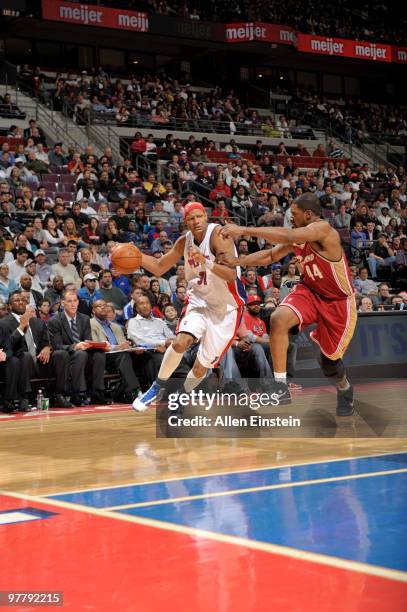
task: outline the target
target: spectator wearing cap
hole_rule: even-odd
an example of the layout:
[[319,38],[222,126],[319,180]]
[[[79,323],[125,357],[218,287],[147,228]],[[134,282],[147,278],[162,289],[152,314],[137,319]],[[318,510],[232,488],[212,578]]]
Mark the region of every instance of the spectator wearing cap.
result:
[[237,336],[233,346],[233,352],[238,367],[241,372],[249,375],[254,371],[255,375],[266,380],[271,380],[272,373],[268,357],[270,351],[269,346],[269,339],[265,325],[259,315],[262,303],[262,299],[257,295],[249,295],[245,312],[240,326],[237,332]]
[[98,279],[97,274],[89,273],[84,276],[83,283],[84,286],[79,289],[77,293],[79,299],[86,301],[89,307],[92,307],[93,301],[102,299],[100,291],[96,288]]
[[37,274],[36,265],[36,261],[33,259],[28,259],[25,264],[26,273],[30,276],[32,285],[32,289],[43,295],[43,288],[42,288],[39,276]]
[[34,259],[36,263],[36,273],[39,279],[40,284],[43,289],[46,288],[50,280],[52,269],[50,265],[46,261],[46,256],[45,252],[41,249],[37,249],[34,255]]
[[387,242],[386,235],[387,234],[381,233],[368,256],[367,260],[371,275],[373,279],[377,279],[377,268],[392,267],[396,260],[394,252]]
[[382,228],[382,230],[384,230],[390,222],[391,218],[392,218],[389,213],[389,207],[387,203],[381,205],[381,211],[378,217],[378,221],[380,224]]

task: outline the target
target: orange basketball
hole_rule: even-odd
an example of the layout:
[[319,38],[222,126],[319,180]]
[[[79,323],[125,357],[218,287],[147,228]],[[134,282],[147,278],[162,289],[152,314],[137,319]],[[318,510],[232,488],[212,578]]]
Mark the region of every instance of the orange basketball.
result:
[[124,274],[129,274],[134,272],[141,267],[142,254],[139,249],[132,243],[125,243],[123,244],[119,244],[113,248],[111,256],[112,266],[114,269]]

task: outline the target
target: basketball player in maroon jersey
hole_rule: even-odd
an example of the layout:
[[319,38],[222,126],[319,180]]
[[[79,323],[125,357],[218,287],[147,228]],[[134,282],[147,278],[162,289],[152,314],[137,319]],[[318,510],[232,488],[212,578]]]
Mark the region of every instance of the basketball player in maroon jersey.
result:
[[336,384],[338,397],[337,416],[347,416],[353,413],[353,389],[347,379],[342,358],[354,333],[357,319],[356,305],[349,268],[341,246],[339,234],[321,216],[321,208],[319,200],[314,194],[306,193],[296,199],[292,205],[293,229],[270,227],[244,227],[227,224],[221,231],[222,236],[236,238],[242,235],[262,238],[277,245],[271,249],[235,258],[228,255],[218,257],[218,261],[228,265],[267,265],[294,252],[302,269],[301,281],[276,309],[271,318],[270,340],[276,389],[284,404],[289,400],[289,392],[286,382],[286,360],[289,331],[295,328],[303,329],[313,323],[317,326],[310,336],[320,347],[320,364],[324,374]]

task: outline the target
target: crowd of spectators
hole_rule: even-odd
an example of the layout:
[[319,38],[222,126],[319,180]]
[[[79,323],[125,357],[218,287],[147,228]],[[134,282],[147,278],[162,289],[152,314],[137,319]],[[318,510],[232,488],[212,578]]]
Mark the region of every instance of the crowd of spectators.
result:
[[283,4],[275,0],[264,2],[256,0],[122,0],[118,2],[111,0],[93,0],[85,3],[126,8],[132,10],[141,11],[194,20],[229,22],[260,21],[286,25],[290,26],[299,32],[325,36],[331,36],[361,40],[372,40],[378,42],[403,43],[406,39],[405,23],[393,13],[391,4],[377,0],[370,2],[363,0],[357,2],[350,0],[339,0],[324,7],[324,11],[320,11],[320,5],[314,1],[305,4],[295,0],[288,0]]
[[130,126],[143,128],[154,127],[163,127],[220,133],[239,134],[264,133],[274,128],[276,136],[284,134],[285,125],[279,130],[269,113],[260,117],[257,111],[246,106],[239,98],[234,90],[226,91],[219,87],[210,90],[193,87],[190,78],[182,77],[178,80],[162,72],[131,75],[126,78],[118,78],[102,66],[89,72],[83,69],[79,75],[73,71],[65,75],[57,73],[52,83],[40,68],[24,65],[19,72],[20,85],[22,89],[26,88],[37,95],[41,101],[57,110],[64,112],[80,125],[91,123],[111,123],[120,126]]
[[341,99],[337,101],[302,90],[295,90],[289,106],[294,105],[296,119],[306,124],[317,125],[322,128],[331,128],[347,142],[363,143],[364,141],[374,139],[380,144],[387,136],[407,139],[407,107],[399,104],[379,104],[367,102],[356,98]]
[[[360,311],[407,309],[406,277],[407,263],[406,217],[407,183],[405,168],[379,167],[377,171],[339,158],[327,160],[322,156],[319,168],[298,168],[284,150],[284,142],[274,157],[259,140],[250,161],[234,150],[224,163],[205,162],[205,144],[191,136],[183,143],[169,136],[158,147],[152,138],[137,132],[128,157],[116,164],[108,147],[99,157],[91,145],[81,152],[65,149],[62,142],[48,148],[41,126],[31,119],[20,141],[11,136],[2,140],[0,156],[0,302],[2,355],[8,352],[24,366],[32,347],[26,334],[32,318],[47,326],[51,335],[40,338],[32,328],[37,354],[28,371],[41,375],[44,368],[65,368],[76,382],[69,393],[63,378],[58,378],[57,401],[60,405],[84,405],[88,390],[94,401],[103,401],[103,372],[113,366],[122,374],[122,397],[131,398],[142,387],[146,389],[155,377],[166,346],[170,344],[187,292],[183,262],[158,279],[141,271],[125,277],[111,267],[111,252],[116,243],[132,241],[144,251],[160,259],[184,231],[183,206],[187,201],[201,199],[211,220],[223,224],[235,220],[250,224],[291,226],[291,204],[296,197],[309,190],[319,196],[324,216],[340,232],[350,263]],[[270,363],[266,351],[269,314],[298,281],[301,271],[291,257],[268,267],[243,270],[243,281],[250,299],[247,316],[262,318],[263,326],[248,319],[228,357],[228,372],[249,365],[260,375]],[[30,388],[26,376],[24,388],[18,388],[17,398],[6,397],[6,410],[27,405]],[[236,246],[241,254],[268,247],[264,241],[243,237]],[[89,341],[103,338],[114,351],[106,353],[91,347]],[[9,333],[20,348],[13,352],[2,335]],[[86,367],[93,369],[92,384],[86,383],[84,376]],[[69,363],[61,362],[61,350],[69,354]],[[129,357],[130,342],[139,348]],[[186,372],[188,364],[183,362],[178,375]],[[74,323],[69,336],[66,319]],[[26,339],[25,351],[21,349],[21,337]],[[54,364],[46,357],[52,349]],[[3,370],[9,362],[0,357]],[[309,153],[301,149],[301,160]]]

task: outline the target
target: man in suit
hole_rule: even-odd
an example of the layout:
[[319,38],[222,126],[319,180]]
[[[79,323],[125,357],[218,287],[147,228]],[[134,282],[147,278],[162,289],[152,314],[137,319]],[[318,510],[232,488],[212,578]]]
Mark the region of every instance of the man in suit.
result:
[[20,399],[20,410],[29,410],[28,397],[32,391],[30,380],[34,375],[40,378],[45,378],[56,375],[56,390],[55,405],[62,407],[71,407],[70,403],[65,396],[68,387],[65,373],[68,369],[69,359],[63,350],[55,351],[51,356],[51,348],[47,329],[44,323],[36,318],[34,309],[28,305],[22,293],[16,292],[9,297],[10,314],[1,320],[1,325],[7,328],[10,334],[11,347],[13,356],[18,359],[20,372],[18,379],[18,395]]
[[129,402],[133,401],[137,395],[140,385],[138,378],[133,366],[133,362],[129,352],[114,352],[117,351],[125,351],[131,347],[131,343],[127,341],[121,327],[117,324],[108,320],[107,315],[107,304],[105,300],[100,299],[93,301],[93,312],[94,316],[90,322],[93,341],[109,343],[109,352],[106,353],[106,361],[108,370],[113,368],[120,373],[121,379],[125,392],[125,400]]
[[66,370],[66,375],[71,375],[71,385],[72,389],[71,402],[78,406],[87,404],[86,392],[87,388],[85,372],[89,366],[92,372],[92,401],[96,403],[106,403],[104,393],[104,375],[106,360],[104,351],[92,350],[89,343],[92,339],[90,320],[88,316],[78,312],[79,301],[76,291],[71,288],[63,292],[61,302],[64,311],[55,315],[50,321],[48,326],[53,350],[64,350],[69,356],[69,366]]
[[0,379],[4,381],[4,391],[3,395],[4,399],[3,408],[3,412],[8,413],[12,413],[17,412],[19,408],[18,391],[18,382],[20,374],[20,361],[13,355],[11,345],[9,328],[0,322]]

